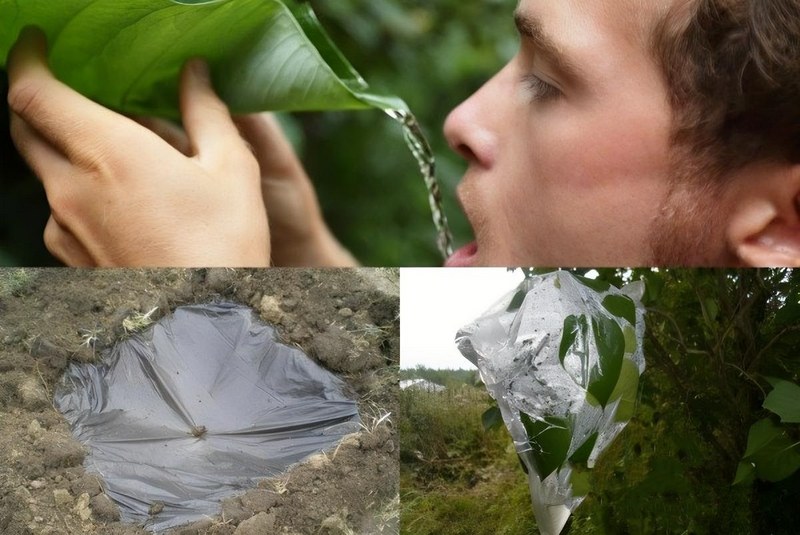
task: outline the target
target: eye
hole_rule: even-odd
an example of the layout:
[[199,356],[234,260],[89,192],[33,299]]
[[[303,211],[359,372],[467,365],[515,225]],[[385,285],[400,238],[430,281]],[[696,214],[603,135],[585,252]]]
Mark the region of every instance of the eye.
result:
[[528,87],[532,94],[532,100],[537,101],[543,101],[555,99],[562,95],[561,91],[556,87],[546,82],[537,76],[532,74],[531,74],[524,77],[524,82]]

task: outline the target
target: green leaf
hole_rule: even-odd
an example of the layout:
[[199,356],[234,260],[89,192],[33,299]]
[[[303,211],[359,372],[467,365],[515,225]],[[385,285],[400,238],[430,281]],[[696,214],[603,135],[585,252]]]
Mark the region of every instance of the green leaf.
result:
[[773,380],[774,389],[767,397],[763,405],[767,409],[778,415],[783,423],[800,423],[800,386],[792,382],[781,380]]
[[590,472],[573,470],[573,471],[570,477],[570,482],[572,489],[572,496],[586,496],[591,491]]
[[719,313],[719,306],[716,300],[712,298],[707,298],[705,301],[705,310],[709,321],[715,322]]
[[756,473],[755,469],[755,465],[751,462],[742,461],[738,465],[737,470],[733,484],[734,485],[752,482],[755,478]]
[[507,312],[513,312],[519,310],[527,294],[524,290],[519,290],[514,296],[507,309]]
[[613,315],[617,317],[626,319],[631,325],[636,325],[636,307],[632,299],[624,295],[616,295],[612,294],[605,297],[602,303],[603,307]]
[[587,318],[584,314],[579,316],[571,315],[565,318],[561,342],[559,348],[559,357],[562,367],[567,354],[579,338],[585,342],[588,332],[588,323]]
[[645,290],[642,302],[646,305],[651,305],[659,300],[665,284],[665,281],[662,273],[650,271],[644,274],[645,286]]
[[591,289],[597,292],[603,292],[608,291],[611,287],[610,283],[600,280],[592,279],[579,275],[573,275],[578,282]]
[[781,434],[757,451],[752,457],[752,461],[755,465],[756,474],[761,479],[766,481],[775,482],[780,481],[787,478],[800,468],[800,453],[798,453],[798,448],[785,434]]
[[485,431],[489,431],[493,429],[497,428],[503,424],[502,414],[498,406],[493,406],[488,409],[483,413],[482,418],[482,424]]
[[751,427],[748,438],[747,450],[742,461],[744,463],[750,462],[755,465],[755,473],[760,479],[772,482],[780,481],[790,476],[800,468],[800,449],[797,443],[793,443],[787,435],[785,430],[768,418],[757,422]]
[[625,359],[622,363],[619,379],[614,389],[609,398],[609,402],[620,399],[615,416],[615,421],[620,422],[627,422],[632,418],[635,409],[640,377],[639,370],[635,363],[631,360]]
[[632,354],[637,350],[638,343],[635,330],[632,326],[627,325],[623,328],[623,332],[625,343],[625,354]]
[[522,422],[526,430],[531,448],[531,453],[537,473],[543,479],[559,469],[566,460],[571,440],[571,431],[567,420],[553,417],[548,417],[543,420],[533,420],[526,413],[521,413]]
[[591,435],[586,440],[569,458],[570,461],[575,464],[581,464],[586,465],[597,440],[599,433],[596,432]]
[[603,315],[599,315],[592,318],[592,325],[595,342],[599,356],[599,365],[593,368],[590,373],[590,380],[587,390],[605,407],[619,379],[625,350],[625,339],[622,331],[617,322]]
[[4,67],[7,54],[22,28],[31,25],[39,26],[48,36],[50,65],[57,77],[83,94],[109,107],[126,113],[156,115],[174,118],[178,116],[178,74],[185,61],[193,57],[202,57],[208,60],[217,91],[235,113],[275,110],[360,109],[372,107],[408,110],[402,100],[370,93],[368,86],[327,37],[308,4],[290,0],[224,0],[208,2],[189,0],[75,0],[56,2],[49,0],[0,0],[0,67]]
[[762,449],[777,437],[781,435],[782,431],[780,427],[775,424],[771,419],[765,418],[753,424],[749,431],[746,451],[743,457],[746,459],[754,455]]

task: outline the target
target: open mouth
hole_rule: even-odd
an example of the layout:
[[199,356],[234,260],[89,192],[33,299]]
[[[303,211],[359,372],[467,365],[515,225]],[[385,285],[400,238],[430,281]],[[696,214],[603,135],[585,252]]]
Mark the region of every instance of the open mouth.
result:
[[454,254],[450,256],[445,263],[445,267],[470,267],[475,265],[478,251],[478,243],[474,241],[457,250]]

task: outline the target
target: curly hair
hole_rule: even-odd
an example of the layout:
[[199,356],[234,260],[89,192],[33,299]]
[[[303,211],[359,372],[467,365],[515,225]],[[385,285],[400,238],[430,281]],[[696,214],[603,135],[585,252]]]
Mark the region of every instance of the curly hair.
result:
[[800,0],[687,0],[677,4],[659,23],[654,33],[653,47],[658,62],[662,68],[674,114],[673,143],[696,160],[695,172],[702,171],[702,176],[720,177],[756,161],[773,160],[800,163]]

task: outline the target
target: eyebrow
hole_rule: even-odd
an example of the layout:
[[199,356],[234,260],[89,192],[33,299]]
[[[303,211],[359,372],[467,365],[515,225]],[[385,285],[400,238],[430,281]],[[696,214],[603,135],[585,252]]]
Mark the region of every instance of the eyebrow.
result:
[[541,55],[551,66],[559,71],[564,75],[573,79],[582,79],[583,70],[569,58],[565,56],[550,36],[545,33],[541,21],[537,18],[531,16],[517,9],[514,14],[514,19],[517,30],[521,37],[529,41],[535,46],[537,53]]

